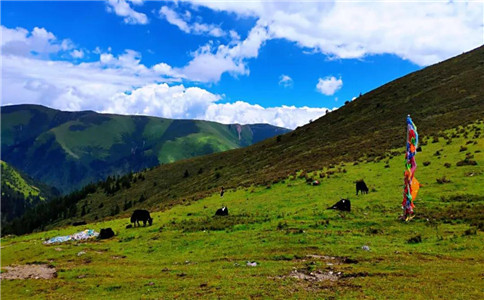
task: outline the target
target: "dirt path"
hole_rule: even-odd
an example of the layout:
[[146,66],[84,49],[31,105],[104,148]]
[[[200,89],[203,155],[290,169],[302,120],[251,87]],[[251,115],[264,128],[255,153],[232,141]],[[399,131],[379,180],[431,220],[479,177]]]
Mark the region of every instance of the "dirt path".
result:
[[48,279],[55,278],[57,275],[55,268],[45,264],[33,264],[29,265],[9,266],[3,268],[2,272],[0,275],[0,280],[7,279]]

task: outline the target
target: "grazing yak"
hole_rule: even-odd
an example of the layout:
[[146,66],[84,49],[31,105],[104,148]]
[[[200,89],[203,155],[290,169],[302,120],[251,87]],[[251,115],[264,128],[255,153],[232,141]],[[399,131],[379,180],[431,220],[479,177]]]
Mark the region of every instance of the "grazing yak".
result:
[[148,225],[152,225],[152,220],[153,220],[150,216],[150,215],[149,211],[145,210],[135,210],[132,215],[131,218],[131,223],[133,223],[135,227],[137,223],[138,226],[140,226],[140,223],[138,222],[142,221],[145,227],[147,222],[150,224]]
[[366,193],[367,195],[369,190],[366,184],[363,180],[358,180],[360,181],[356,181],[356,194],[357,196],[359,191],[360,192],[361,190],[361,194]]
[[217,210],[215,214],[215,216],[226,216],[230,213],[228,213],[228,208],[224,206],[223,207]]
[[350,200],[346,199],[342,199],[332,206],[327,208],[328,209],[333,209],[343,211],[351,211],[351,204]]

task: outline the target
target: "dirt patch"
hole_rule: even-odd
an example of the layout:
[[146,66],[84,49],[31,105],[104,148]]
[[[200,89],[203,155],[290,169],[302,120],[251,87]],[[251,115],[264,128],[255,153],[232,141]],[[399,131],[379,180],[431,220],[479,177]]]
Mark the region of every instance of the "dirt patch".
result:
[[[33,265],[28,265],[10,266],[4,267],[0,276],[0,280],[7,279],[11,280],[16,279],[49,279],[57,277],[57,273],[54,267],[44,264],[31,264]],[[2,272],[5,270],[7,272]]]
[[325,272],[319,270],[317,271],[307,273],[303,271],[293,270],[289,275],[288,277],[296,278],[297,279],[302,280],[319,282],[326,281],[337,281],[342,276],[342,272],[335,272],[331,271]]

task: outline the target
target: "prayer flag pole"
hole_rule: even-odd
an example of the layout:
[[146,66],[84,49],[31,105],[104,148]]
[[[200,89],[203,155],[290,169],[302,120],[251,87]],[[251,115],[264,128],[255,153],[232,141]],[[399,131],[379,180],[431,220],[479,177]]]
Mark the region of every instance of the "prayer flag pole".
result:
[[414,216],[414,201],[417,195],[420,185],[418,181],[414,176],[417,166],[415,156],[417,152],[416,150],[418,146],[418,137],[417,128],[411,118],[409,114],[407,117],[407,130],[405,162],[404,180],[404,184],[403,199],[402,204],[403,214],[402,219],[406,221],[411,220]]

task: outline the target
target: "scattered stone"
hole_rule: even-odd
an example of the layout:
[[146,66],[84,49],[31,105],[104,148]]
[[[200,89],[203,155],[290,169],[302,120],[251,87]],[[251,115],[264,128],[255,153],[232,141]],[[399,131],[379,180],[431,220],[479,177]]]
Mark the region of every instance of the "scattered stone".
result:
[[112,259],[119,259],[126,258],[126,256],[124,255],[119,256],[115,255],[116,256],[111,256]]
[[253,261],[254,262],[247,261],[247,266],[249,266],[254,267],[258,265],[257,262]]
[[0,280],[7,279],[11,280],[16,279],[49,279],[57,277],[56,271],[54,267],[44,264],[32,264],[30,265],[8,266],[4,268],[7,272],[2,272],[0,275]]
[[370,251],[370,247],[366,245],[364,245],[363,247],[362,245],[362,250],[369,251]]
[[85,251],[81,251],[77,253],[77,256],[80,256],[86,254],[86,252]]
[[86,275],[84,274],[82,274],[76,277],[79,279],[82,279],[86,277]]
[[58,247],[53,250],[57,251],[64,251],[60,248]]
[[300,280],[313,281],[319,281],[317,282],[326,281],[336,281],[342,276],[342,272],[338,272],[328,271],[329,272],[316,271],[308,273],[305,273],[301,271],[293,270],[289,276],[290,277],[295,278]]

